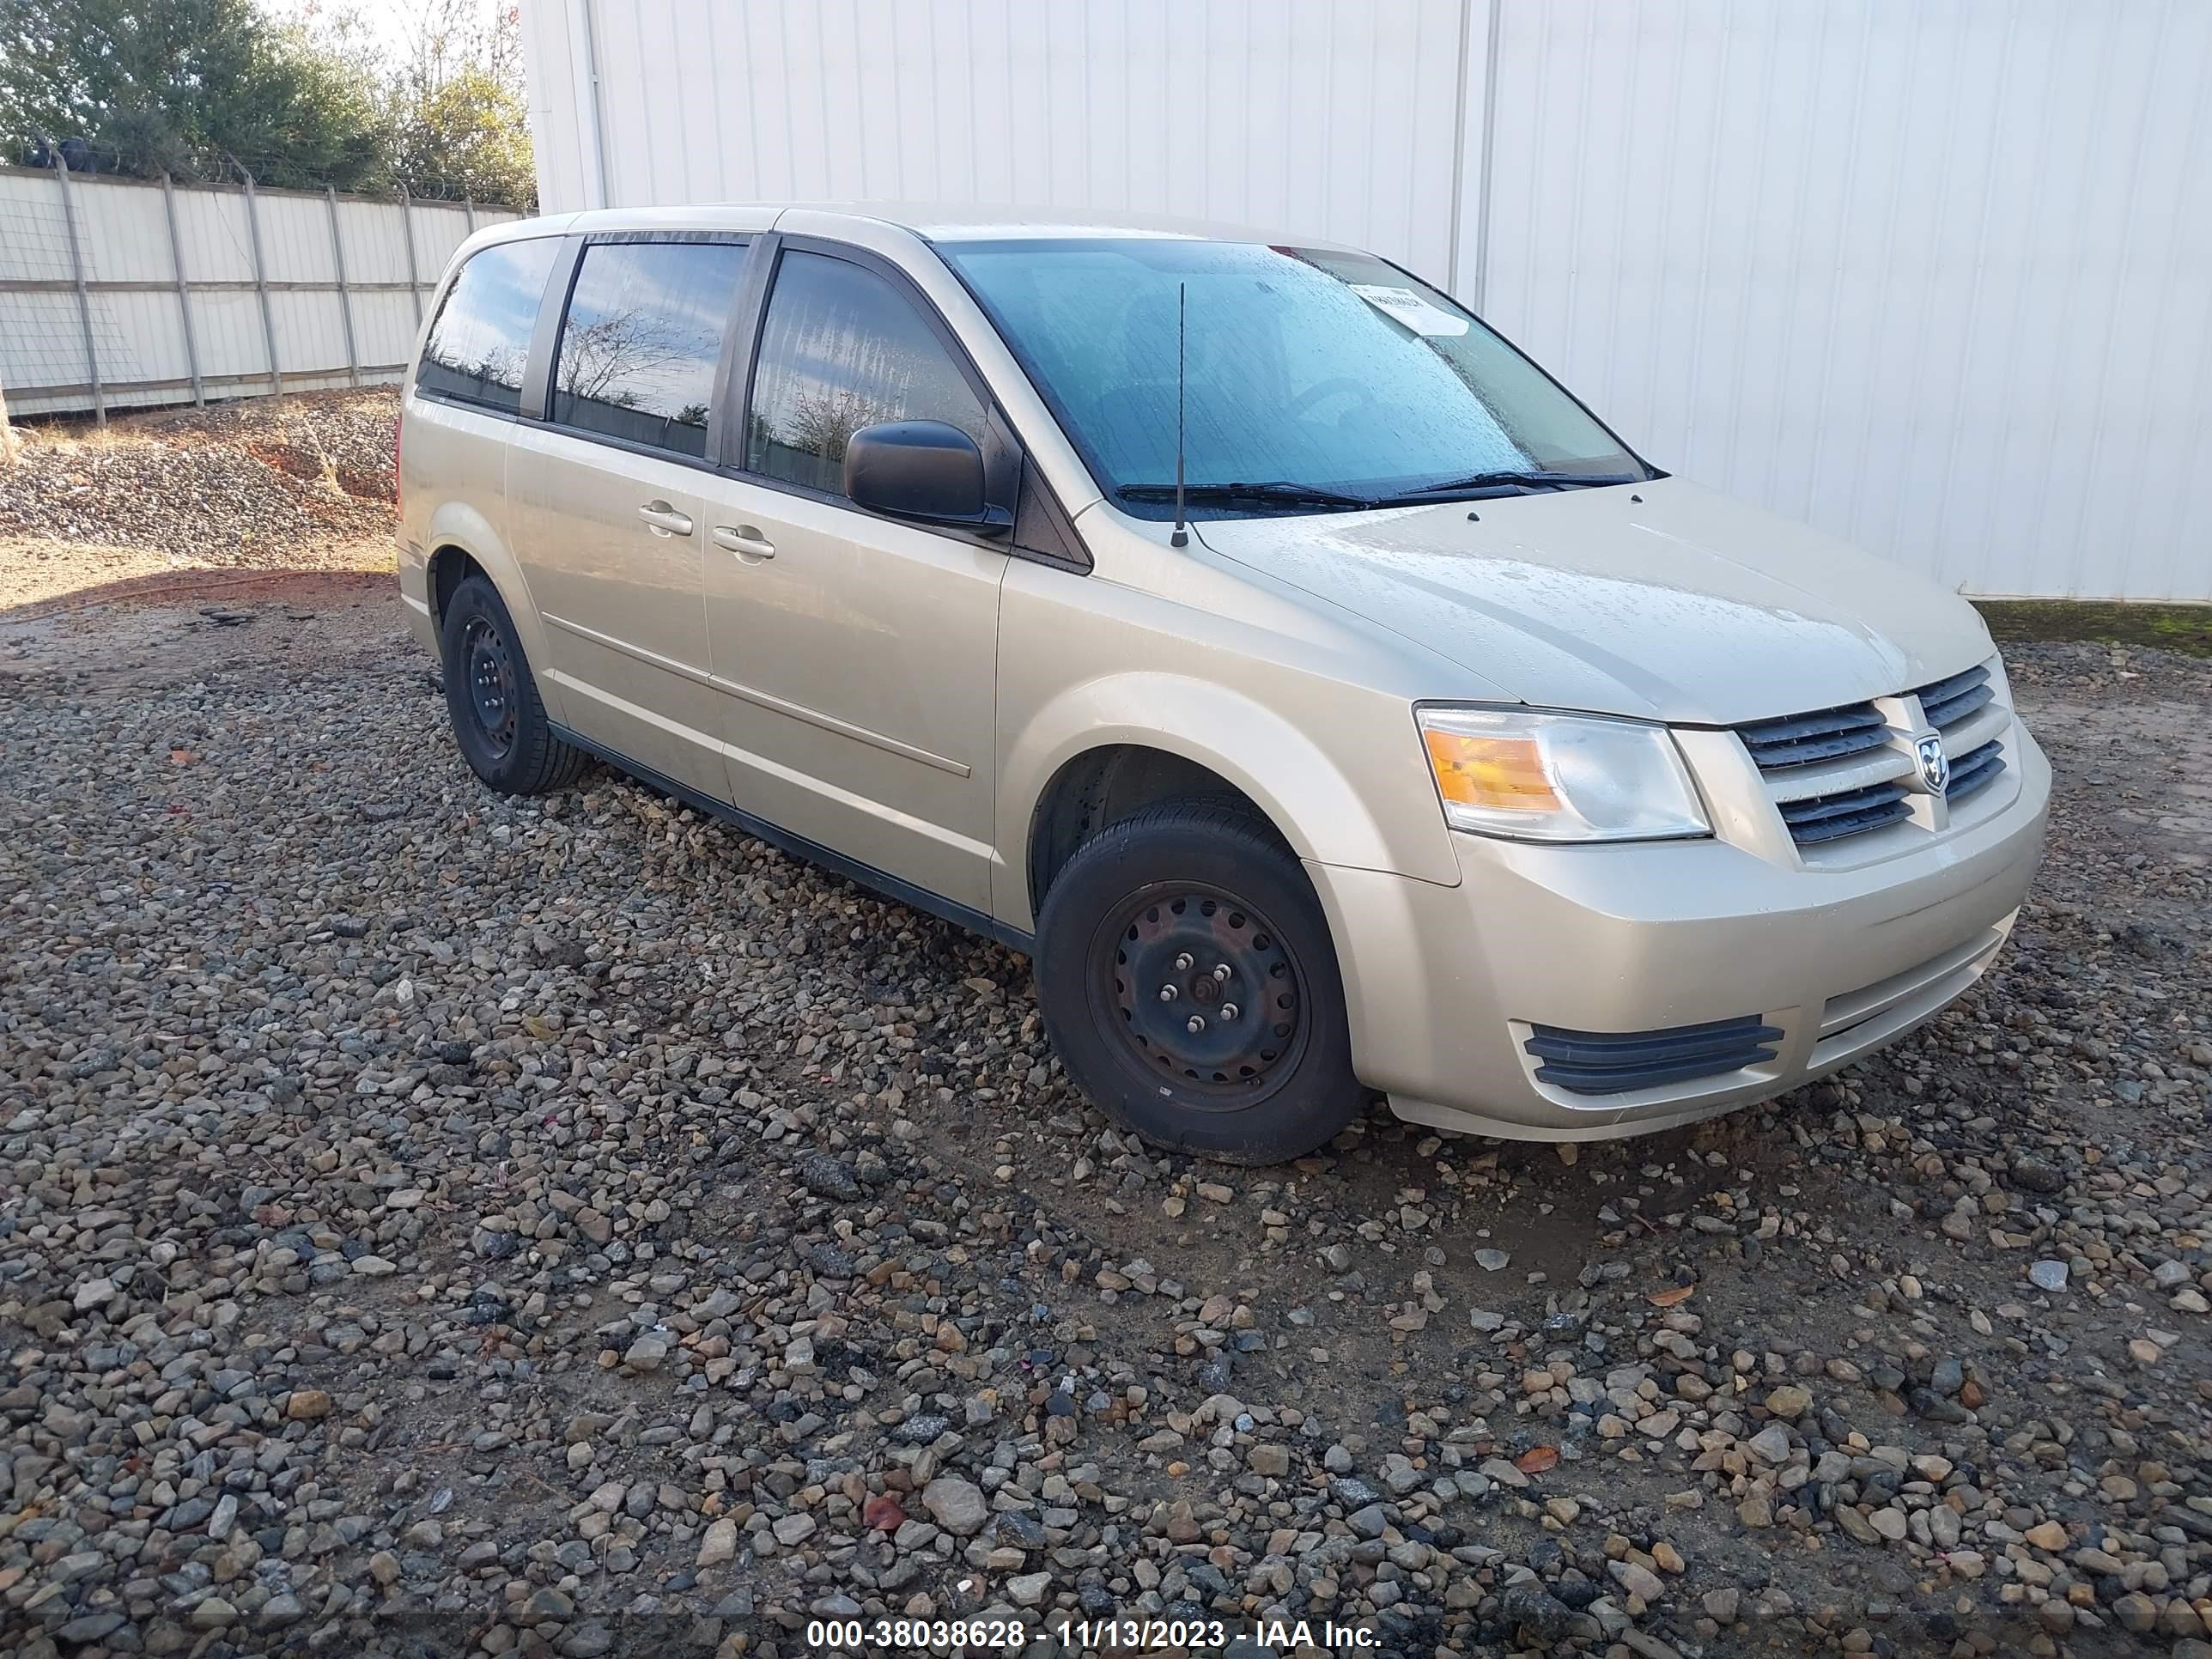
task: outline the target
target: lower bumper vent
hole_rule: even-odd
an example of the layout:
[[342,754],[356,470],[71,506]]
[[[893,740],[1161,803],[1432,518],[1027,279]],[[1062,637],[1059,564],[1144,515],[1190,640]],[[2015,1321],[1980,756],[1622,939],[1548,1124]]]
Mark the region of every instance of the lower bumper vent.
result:
[[1575,1093],[1595,1095],[1620,1093],[1725,1073],[1774,1060],[1783,1032],[1754,1015],[1705,1024],[1628,1033],[1590,1032],[1535,1024],[1523,1048],[1539,1064],[1534,1073],[1540,1080]]

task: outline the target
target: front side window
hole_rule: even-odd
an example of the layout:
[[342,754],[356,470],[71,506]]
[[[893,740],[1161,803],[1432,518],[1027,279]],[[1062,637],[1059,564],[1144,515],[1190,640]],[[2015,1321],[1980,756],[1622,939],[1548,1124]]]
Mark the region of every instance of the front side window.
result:
[[559,424],[693,458],[704,458],[713,385],[745,249],[737,244],[700,242],[617,242],[590,245],[583,253],[563,325],[553,380],[553,419]]
[[558,239],[546,237],[494,245],[469,258],[448,288],[426,340],[416,383],[419,390],[509,413],[517,412],[531,339],[546,282],[559,249]]
[[939,249],[987,311],[1107,490],[1136,516],[1170,516],[1176,457],[1179,331],[1186,480],[1212,496],[1193,505],[1193,516],[1236,516],[1273,507],[1302,511],[1359,507],[1468,486],[1463,481],[1514,474],[1544,489],[1649,477],[1649,471],[1540,369],[1449,298],[1371,255],[1342,251],[1168,238],[950,242]]
[[759,344],[746,443],[745,468],[750,471],[834,495],[842,494],[842,465],[847,441],[860,428],[884,422],[927,419],[949,422],[984,442],[984,405],[935,332],[906,298],[877,274],[845,260],[792,249],[781,256]]

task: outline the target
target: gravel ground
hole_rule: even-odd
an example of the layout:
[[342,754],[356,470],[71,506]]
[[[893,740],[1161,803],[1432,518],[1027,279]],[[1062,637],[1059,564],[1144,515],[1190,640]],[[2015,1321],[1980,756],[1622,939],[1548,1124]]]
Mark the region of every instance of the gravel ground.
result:
[[380,388],[119,419],[104,433],[90,428],[38,425],[21,428],[25,447],[18,465],[0,470],[0,536],[159,552],[172,564],[253,568],[285,558],[305,544],[390,536],[394,477],[392,442],[398,407],[395,391]]
[[811,1618],[1197,1616],[1354,1625],[1389,1653],[2212,1655],[2212,664],[2072,645],[2020,647],[2014,683],[2061,775],[2051,861],[2005,957],[1977,992],[1891,1053],[1766,1109],[1651,1139],[1564,1149],[1439,1138],[1374,1113],[1325,1153],[1273,1171],[1153,1156],[1083,1105],[1045,1049],[1023,959],[747,842],[603,770],[542,803],[489,796],[452,751],[434,683],[390,596],[295,592],[207,616],[149,606],[57,623],[76,649],[4,671],[0,775],[0,1650],[17,1654],[811,1652]]

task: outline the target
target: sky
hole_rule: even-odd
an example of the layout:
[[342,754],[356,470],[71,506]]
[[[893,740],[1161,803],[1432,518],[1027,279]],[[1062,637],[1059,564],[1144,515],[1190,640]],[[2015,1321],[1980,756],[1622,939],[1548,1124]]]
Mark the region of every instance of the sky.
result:
[[350,10],[379,47],[395,58],[404,55],[419,29],[424,8],[417,0],[378,0],[378,3],[354,7],[333,6],[329,0],[258,0],[261,10],[282,22],[303,22],[312,27],[333,12]]
[[[256,0],[264,13],[282,22],[301,22],[313,29],[331,17],[348,17],[384,53],[396,61],[407,56],[421,34],[427,15],[438,8],[428,0]],[[497,0],[477,0],[477,9],[488,21]]]

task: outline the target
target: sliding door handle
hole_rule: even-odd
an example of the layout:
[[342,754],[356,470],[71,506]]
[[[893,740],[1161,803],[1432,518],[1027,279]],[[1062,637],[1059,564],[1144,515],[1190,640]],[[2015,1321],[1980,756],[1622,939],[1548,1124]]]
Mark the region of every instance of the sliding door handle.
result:
[[690,537],[695,526],[692,519],[665,501],[653,501],[637,508],[638,516],[655,535]]
[[711,536],[716,544],[737,554],[744,562],[755,562],[774,558],[775,548],[755,526],[748,525],[737,526],[718,525],[713,527]]

